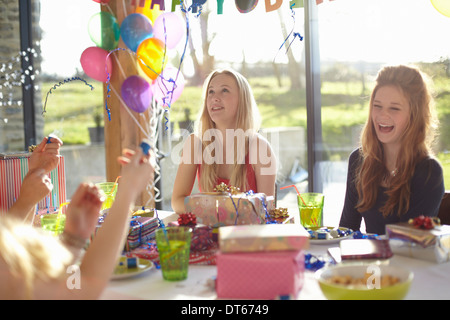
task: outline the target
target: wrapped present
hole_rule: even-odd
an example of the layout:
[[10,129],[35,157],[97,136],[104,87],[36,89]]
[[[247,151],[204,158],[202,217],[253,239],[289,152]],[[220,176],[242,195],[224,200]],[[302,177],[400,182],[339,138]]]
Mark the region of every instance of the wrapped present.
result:
[[[0,211],[8,211],[15,201],[19,197],[23,179],[28,172],[30,153],[21,152],[23,153],[5,154],[0,154]],[[58,166],[53,170],[49,174],[53,187],[51,193],[37,204],[38,210],[53,207],[59,207],[61,204],[66,202],[66,187],[65,170],[64,157],[60,155]]]
[[155,217],[150,217],[132,216],[130,223],[130,227],[129,232],[127,237],[126,246],[127,251],[131,250],[148,241],[155,238],[155,232],[159,225],[159,220]]
[[[151,217],[131,216],[130,225],[129,231],[127,236],[124,250],[129,251],[155,238],[155,234],[156,230],[159,226],[159,221],[157,217]],[[103,210],[101,216],[99,217],[97,227],[95,233],[92,235],[91,240],[95,237],[95,235],[101,227],[105,218],[108,214],[110,210]]]
[[[126,255],[132,257],[136,257],[148,260],[150,260],[155,263],[159,264],[159,253],[155,241],[151,240],[128,252]],[[217,243],[214,243],[208,250],[198,251],[190,251],[189,264],[204,265],[216,265],[216,254],[218,247]]]
[[264,224],[269,209],[271,205],[272,201],[269,202],[265,194],[261,193],[240,193],[234,194],[227,192],[210,192],[206,193],[200,193],[192,195],[186,198],[185,203],[186,211],[194,213],[197,219],[197,223],[212,226],[232,225],[255,224]]
[[[190,246],[191,252],[195,252],[209,250],[215,245],[213,244],[218,242],[214,239],[213,232],[214,228],[210,226],[190,224],[184,224],[179,222],[180,218],[178,218],[178,221],[169,222],[168,226],[170,227],[187,226],[192,228],[191,248]],[[186,214],[181,214],[184,215]]]
[[264,225],[226,226],[219,228],[219,247],[222,252],[241,252],[264,251],[291,250],[298,250],[307,248],[309,244],[309,234],[300,224],[266,224]]
[[386,234],[389,238],[389,243],[393,253],[419,259],[440,263],[445,262],[450,260],[450,225],[437,225],[429,229],[425,228],[421,228],[409,223],[398,223],[396,224],[390,224],[386,225]]
[[302,287],[304,280],[304,254],[302,250],[297,251],[256,252],[246,253],[228,253],[218,252],[216,258],[217,269],[216,290],[218,298],[233,299],[274,299],[279,296],[285,296],[289,295],[296,298]]

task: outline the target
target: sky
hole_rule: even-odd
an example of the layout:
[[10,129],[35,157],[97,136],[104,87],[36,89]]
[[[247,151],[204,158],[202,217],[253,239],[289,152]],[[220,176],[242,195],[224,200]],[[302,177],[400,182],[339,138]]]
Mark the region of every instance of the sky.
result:
[[[450,57],[450,42],[447,37],[450,30],[450,18],[443,15],[434,8],[429,0],[326,0],[318,6],[320,55],[322,60],[349,61],[363,60],[373,62],[396,63],[404,63],[416,61],[435,61],[442,57]],[[264,0],[259,0],[254,10],[248,13],[240,13],[232,0],[224,1],[224,12],[220,15],[216,13],[216,1],[208,0],[212,11],[209,28],[216,34],[210,50],[218,60],[242,61],[244,51],[246,62],[272,61],[286,62],[285,51],[279,49],[284,41],[277,11],[266,12]],[[44,32],[41,44],[43,59],[43,71],[50,74],[54,73],[64,77],[72,76],[77,69],[81,70],[79,59],[84,49],[95,45],[90,39],[88,31],[88,21],[96,13],[100,12],[100,5],[92,0],[41,0],[41,26]],[[304,35],[303,8],[290,9],[288,0],[283,0],[280,11],[288,32],[293,31]],[[197,18],[191,13],[188,18],[194,43],[200,36]],[[288,39],[293,40],[291,49],[297,57],[304,51],[304,42],[292,37]],[[182,40],[175,50],[183,54],[185,40]],[[166,0],[166,8],[170,7],[171,0]]]

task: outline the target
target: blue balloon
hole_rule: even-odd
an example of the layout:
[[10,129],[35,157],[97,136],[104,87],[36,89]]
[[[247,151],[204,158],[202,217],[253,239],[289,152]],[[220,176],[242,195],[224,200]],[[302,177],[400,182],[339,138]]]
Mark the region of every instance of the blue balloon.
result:
[[144,15],[138,13],[134,13],[127,16],[123,21],[121,25],[121,33],[122,39],[127,47],[134,52],[136,52],[141,42],[153,36],[153,29],[151,21]]

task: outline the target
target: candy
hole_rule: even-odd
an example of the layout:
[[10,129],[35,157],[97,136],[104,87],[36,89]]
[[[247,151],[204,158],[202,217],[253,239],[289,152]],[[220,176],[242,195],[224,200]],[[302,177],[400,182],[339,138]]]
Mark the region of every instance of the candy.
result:
[[420,216],[409,220],[408,223],[413,225],[414,227],[427,230],[433,229],[436,225],[440,225],[440,219],[435,217],[430,217],[422,215]]
[[137,268],[137,258],[135,257],[131,258],[127,258],[126,263],[127,261],[127,267],[128,269],[132,269]]
[[341,236],[339,232],[339,229],[332,229],[329,234],[331,234],[329,235],[333,238],[337,238]]
[[193,214],[189,212],[190,213],[183,213],[179,214],[179,218],[177,220],[179,225],[182,226],[195,226],[197,223],[195,214]]
[[326,240],[330,239],[330,235],[328,231],[324,230],[319,230],[314,232],[314,238],[321,240]]

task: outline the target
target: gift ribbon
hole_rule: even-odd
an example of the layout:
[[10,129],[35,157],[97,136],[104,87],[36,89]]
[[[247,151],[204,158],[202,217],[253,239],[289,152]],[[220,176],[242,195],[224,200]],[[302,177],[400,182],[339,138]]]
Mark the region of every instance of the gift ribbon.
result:
[[327,261],[325,261],[321,256],[317,257],[309,253],[306,253],[304,259],[305,257],[305,269],[312,271],[316,271],[322,268],[326,265]]
[[138,216],[133,216],[132,218],[131,216],[130,225],[131,227],[138,226],[139,226],[139,230],[138,239],[140,245],[142,241],[142,228],[143,224],[139,221],[137,219],[142,217]]
[[262,194],[257,195],[259,194],[253,192],[253,190],[251,190],[246,193],[247,196],[251,196],[256,195],[254,196],[258,197],[262,204],[265,212],[266,223],[268,224],[277,223],[271,219],[270,218],[269,211],[268,213],[267,205],[265,201],[265,197],[262,196]]
[[353,234],[353,239],[367,239],[378,240],[379,238],[380,237],[376,234],[363,234],[359,231],[355,231]]

